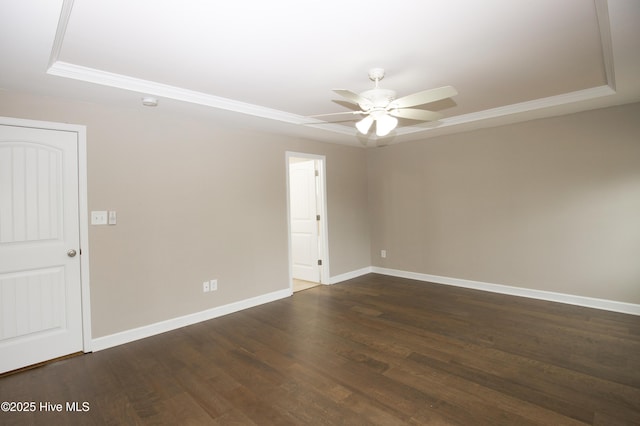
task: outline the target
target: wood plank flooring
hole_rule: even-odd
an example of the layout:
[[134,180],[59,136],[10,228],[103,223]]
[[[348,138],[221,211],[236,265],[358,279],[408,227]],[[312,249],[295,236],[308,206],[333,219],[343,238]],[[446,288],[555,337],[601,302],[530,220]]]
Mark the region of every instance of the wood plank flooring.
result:
[[[110,349],[61,361],[0,379],[0,401],[35,402],[39,408],[34,412],[0,412],[0,425],[102,424],[331,425],[629,425],[640,425],[640,317],[371,274],[333,286],[319,286],[275,302]],[[64,404],[62,413],[41,411],[40,403]],[[86,412],[67,411],[66,403],[76,401],[79,408],[88,407]]]

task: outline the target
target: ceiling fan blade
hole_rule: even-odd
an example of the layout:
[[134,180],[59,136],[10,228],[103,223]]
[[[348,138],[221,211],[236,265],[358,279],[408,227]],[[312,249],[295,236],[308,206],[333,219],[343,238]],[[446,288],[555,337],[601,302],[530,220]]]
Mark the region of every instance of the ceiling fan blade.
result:
[[399,109],[389,109],[388,114],[396,117],[403,118],[421,121],[436,121],[440,119],[443,115],[439,113],[420,109],[408,108],[403,108]]
[[312,118],[328,116],[340,115],[351,114],[351,115],[358,114],[366,114],[366,112],[362,111],[345,111],[347,112],[328,113],[324,114],[320,114],[308,116],[308,118]]
[[391,102],[390,108],[403,108],[415,106],[429,103],[454,96],[458,94],[457,90],[451,86],[444,86],[439,88],[431,89],[426,90],[402,97]]
[[346,89],[332,89],[335,93],[356,104],[367,104],[372,102],[370,100],[363,97],[356,93]]

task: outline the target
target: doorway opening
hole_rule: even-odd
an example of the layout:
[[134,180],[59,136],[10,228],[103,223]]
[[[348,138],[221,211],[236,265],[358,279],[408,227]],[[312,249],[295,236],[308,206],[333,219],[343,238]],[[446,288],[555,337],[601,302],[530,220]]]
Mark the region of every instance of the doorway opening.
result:
[[325,161],[324,156],[292,152],[286,152],[287,189],[288,238],[289,248],[289,267],[290,287],[293,292],[304,290],[320,284],[327,284],[329,276],[326,194]]

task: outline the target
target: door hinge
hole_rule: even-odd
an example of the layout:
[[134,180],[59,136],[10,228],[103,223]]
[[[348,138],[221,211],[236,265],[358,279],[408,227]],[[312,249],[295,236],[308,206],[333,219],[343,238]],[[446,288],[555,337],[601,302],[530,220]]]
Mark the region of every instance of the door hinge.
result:
[[318,259],[318,266],[322,266],[322,260],[320,259]]
[[317,177],[319,176],[319,170],[315,169],[317,170],[314,170],[316,178]]
[[321,216],[320,215],[316,215],[316,220],[319,221],[320,221]]

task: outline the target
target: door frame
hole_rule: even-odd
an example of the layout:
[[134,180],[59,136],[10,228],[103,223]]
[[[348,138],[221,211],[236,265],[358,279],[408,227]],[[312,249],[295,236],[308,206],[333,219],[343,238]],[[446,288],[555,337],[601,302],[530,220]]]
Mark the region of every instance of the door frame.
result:
[[81,300],[82,318],[82,330],[83,352],[92,352],[91,315],[90,294],[89,251],[88,226],[87,177],[86,126],[80,125],[34,120],[0,116],[0,124],[11,126],[72,132],[77,134],[78,193],[78,203],[80,259]]
[[319,254],[322,260],[322,264],[320,268],[320,284],[329,284],[330,271],[329,258],[328,225],[327,202],[326,179],[326,156],[299,152],[285,151],[285,157],[286,179],[286,200],[288,255],[288,269],[289,287],[293,292],[293,267],[292,252],[291,229],[291,214],[290,210],[291,206],[290,193],[290,169],[289,171],[290,158],[302,158],[319,161],[320,165],[319,170],[319,176],[321,204],[319,209],[321,217],[320,224],[320,233],[319,237],[322,242]]

